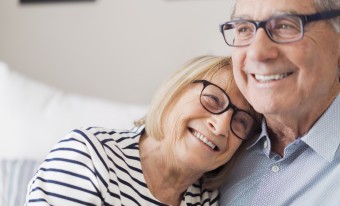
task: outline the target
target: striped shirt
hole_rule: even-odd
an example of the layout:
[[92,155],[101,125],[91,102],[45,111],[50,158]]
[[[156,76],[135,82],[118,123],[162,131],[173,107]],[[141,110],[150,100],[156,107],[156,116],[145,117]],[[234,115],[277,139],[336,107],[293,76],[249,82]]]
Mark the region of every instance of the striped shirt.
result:
[[[142,205],[164,205],[153,196],[147,186],[141,168],[139,149],[139,142],[141,135],[144,131],[144,126],[134,128],[130,130],[117,130],[92,127],[73,131],[57,144],[55,148],[51,151],[34,176],[28,188],[26,203],[27,206],[40,205],[72,206],[81,205],[123,205],[127,206]],[[188,205],[218,205],[218,191],[212,192],[202,189],[198,180],[196,183],[190,186],[184,194],[181,206]]]

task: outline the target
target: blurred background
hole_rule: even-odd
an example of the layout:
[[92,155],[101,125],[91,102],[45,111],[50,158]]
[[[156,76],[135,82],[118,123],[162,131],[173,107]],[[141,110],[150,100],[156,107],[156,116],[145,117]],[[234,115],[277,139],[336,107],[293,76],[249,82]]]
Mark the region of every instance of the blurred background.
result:
[[4,61],[14,70],[27,76],[64,90],[105,99],[137,104],[148,104],[157,88],[165,78],[186,61],[195,56],[208,54],[223,55],[230,55],[230,50],[224,42],[218,26],[229,18],[231,1],[225,0],[120,0],[66,1],[54,3],[30,3],[22,4],[17,0],[5,0],[0,2],[0,61]]

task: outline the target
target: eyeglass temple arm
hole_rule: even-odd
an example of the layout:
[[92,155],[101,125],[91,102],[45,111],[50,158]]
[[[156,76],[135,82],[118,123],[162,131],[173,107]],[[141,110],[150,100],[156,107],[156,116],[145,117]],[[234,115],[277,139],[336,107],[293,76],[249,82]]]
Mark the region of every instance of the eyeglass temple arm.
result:
[[335,10],[331,11],[328,11],[315,14],[303,16],[306,18],[304,18],[305,22],[318,21],[316,20],[327,19],[333,18],[339,16],[340,16],[340,10]]
[[224,29],[225,31],[224,27],[227,27],[227,31],[229,29],[235,28],[234,25],[225,23],[221,25],[220,26],[220,32],[223,33]]

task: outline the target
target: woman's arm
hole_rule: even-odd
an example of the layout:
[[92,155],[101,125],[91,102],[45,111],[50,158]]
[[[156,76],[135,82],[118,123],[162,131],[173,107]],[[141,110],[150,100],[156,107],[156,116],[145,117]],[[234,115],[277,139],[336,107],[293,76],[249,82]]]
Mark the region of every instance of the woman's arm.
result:
[[[74,130],[61,141],[56,146],[49,154],[38,170],[29,185],[26,201],[26,206],[41,205],[60,205],[64,206],[71,205],[101,205],[104,201],[103,192],[107,191],[108,174],[108,170],[100,154],[106,154],[102,146],[98,139],[93,134],[85,132],[87,130]],[[98,164],[104,166],[98,168]]]

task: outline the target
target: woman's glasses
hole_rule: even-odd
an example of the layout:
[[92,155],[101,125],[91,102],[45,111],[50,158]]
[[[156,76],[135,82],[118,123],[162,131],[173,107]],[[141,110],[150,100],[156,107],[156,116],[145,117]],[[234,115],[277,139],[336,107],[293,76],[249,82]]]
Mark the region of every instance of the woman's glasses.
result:
[[232,132],[240,139],[245,140],[253,136],[255,131],[256,131],[257,123],[255,119],[252,115],[245,111],[238,108],[231,102],[229,97],[227,93],[223,89],[216,85],[206,80],[196,80],[192,83],[203,83],[203,88],[200,95],[200,102],[204,109],[213,114],[218,115],[223,113],[230,109],[233,109],[233,113],[231,118],[230,127]]

